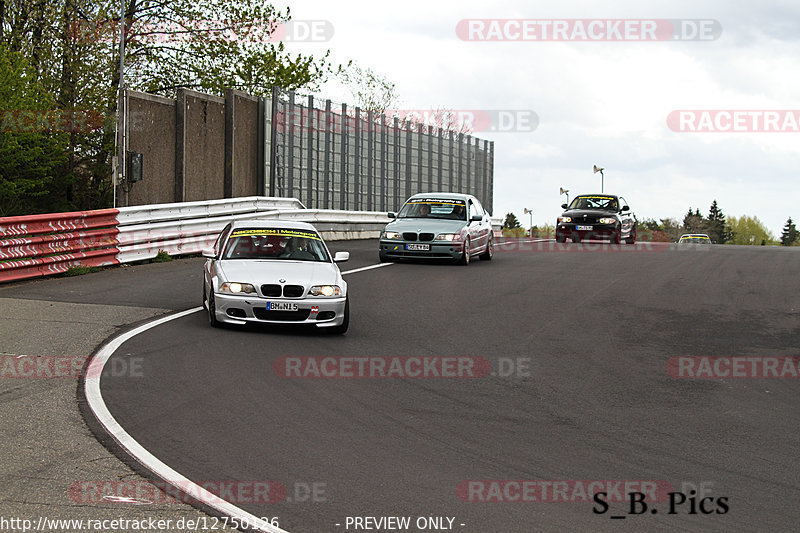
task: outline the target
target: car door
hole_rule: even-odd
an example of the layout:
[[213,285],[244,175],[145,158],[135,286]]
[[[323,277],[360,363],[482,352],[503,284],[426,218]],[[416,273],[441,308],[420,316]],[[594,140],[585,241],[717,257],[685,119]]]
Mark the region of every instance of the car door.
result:
[[[635,218],[634,215],[626,201],[623,197],[619,197],[620,206],[620,210],[621,230],[623,236],[628,236],[632,230],[635,222]],[[627,210],[623,209],[628,206]]]
[[[469,200],[470,210],[469,208],[470,223],[470,233],[473,244],[473,248],[482,250],[486,247],[491,229],[491,224],[488,220],[488,216],[477,199],[473,198]],[[470,221],[473,215],[481,216],[481,221]]]

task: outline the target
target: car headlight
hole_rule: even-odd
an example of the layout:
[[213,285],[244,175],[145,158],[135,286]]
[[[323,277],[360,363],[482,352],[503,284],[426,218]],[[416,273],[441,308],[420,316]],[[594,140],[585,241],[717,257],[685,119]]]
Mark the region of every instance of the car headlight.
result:
[[254,286],[248,283],[230,282],[226,282],[221,285],[220,291],[225,292],[236,294],[244,293],[247,294],[255,294],[256,290]]
[[461,239],[461,235],[459,234],[450,234],[444,233],[436,236],[435,239],[437,241],[460,241]]
[[383,238],[389,240],[398,240],[402,239],[402,237],[400,233],[396,232],[393,232],[387,231],[383,233]]
[[332,297],[341,296],[342,294],[341,288],[337,285],[317,285],[319,286],[314,286],[309,290],[309,294],[313,296]]
[[605,218],[601,218],[597,221],[601,224],[613,224],[617,222],[616,218],[610,217],[603,217]]
[[559,217],[558,219],[559,223],[568,223],[572,221],[572,218],[570,217]]

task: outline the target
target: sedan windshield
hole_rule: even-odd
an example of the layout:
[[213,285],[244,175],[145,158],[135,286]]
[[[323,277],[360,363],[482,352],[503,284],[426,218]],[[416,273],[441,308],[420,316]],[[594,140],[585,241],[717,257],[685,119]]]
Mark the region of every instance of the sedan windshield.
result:
[[618,203],[616,198],[609,196],[579,196],[574,198],[569,207],[569,209],[596,209],[603,210],[618,211]]
[[398,218],[426,218],[441,219],[462,220],[466,221],[466,205],[464,200],[452,199],[437,199],[415,198],[410,200],[403,206],[398,214]]
[[227,259],[292,260],[323,262],[329,262],[329,257],[321,238],[318,234],[312,231],[278,228],[267,229],[238,229],[233,231],[227,241],[221,259]]

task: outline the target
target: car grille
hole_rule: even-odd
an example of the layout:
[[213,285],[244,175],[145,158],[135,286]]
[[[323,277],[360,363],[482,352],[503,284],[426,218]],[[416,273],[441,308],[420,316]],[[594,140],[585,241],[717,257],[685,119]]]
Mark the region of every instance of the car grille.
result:
[[299,285],[285,285],[283,289],[283,293],[284,297],[291,298],[298,298],[304,296],[304,287]]
[[583,217],[582,215],[577,217],[573,217],[572,221],[573,223],[582,225],[585,224],[596,224],[598,220],[598,217],[592,216]]
[[419,236],[419,240],[422,241],[431,241],[435,238],[433,233],[420,233]]
[[417,239],[417,234],[415,233],[410,232],[406,232],[402,234],[405,241],[416,241]]
[[280,285],[274,284],[263,284],[261,288],[262,295],[266,297],[280,297],[282,290]]
[[303,286],[297,285],[287,285],[283,286],[276,284],[265,284],[261,286],[261,292],[264,297],[279,297],[283,296],[289,298],[298,298],[303,296],[305,291]]
[[296,311],[269,311],[263,308],[254,308],[253,312],[256,318],[260,320],[281,321],[303,321],[307,319],[310,313],[310,309],[300,309]]

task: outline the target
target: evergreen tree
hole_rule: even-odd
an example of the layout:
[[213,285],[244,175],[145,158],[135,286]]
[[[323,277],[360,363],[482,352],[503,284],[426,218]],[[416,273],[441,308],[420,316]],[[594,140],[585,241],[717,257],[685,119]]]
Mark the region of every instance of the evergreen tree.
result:
[[733,233],[726,220],[726,218],[722,211],[719,207],[715,198],[710,207],[707,222],[708,234],[710,238],[720,244],[724,244],[733,240]]
[[505,220],[503,226],[504,228],[511,229],[520,228],[521,226],[518,220],[515,215],[511,212],[506,214]]
[[781,236],[781,245],[786,246],[790,246],[798,241],[798,231],[791,217],[787,221],[783,229]]

